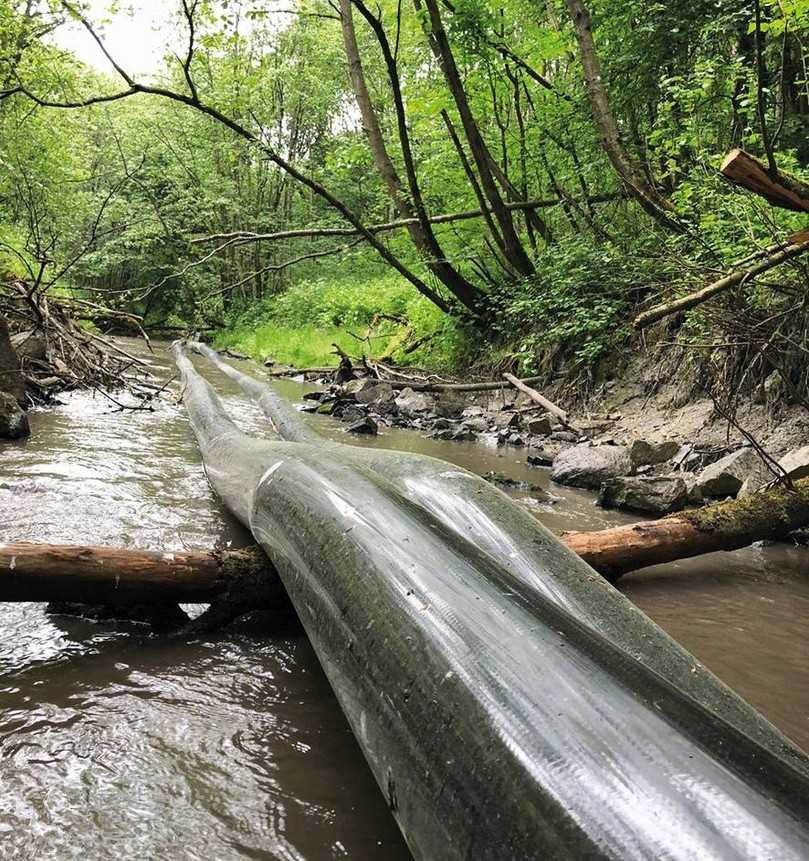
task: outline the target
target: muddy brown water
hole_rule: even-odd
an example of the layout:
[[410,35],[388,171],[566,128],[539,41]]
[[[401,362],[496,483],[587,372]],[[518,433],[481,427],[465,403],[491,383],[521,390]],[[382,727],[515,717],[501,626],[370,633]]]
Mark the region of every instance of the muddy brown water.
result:
[[[235,632],[181,643],[154,636],[139,626],[116,623],[94,624],[67,617],[47,617],[39,604],[0,604],[0,859],[280,859],[286,861],[408,859],[408,853],[304,634],[294,625],[259,639]],[[0,541],[106,544],[159,549],[208,548],[217,543],[246,544],[250,537],[220,506],[207,486],[191,430],[180,407],[164,401],[152,412],[119,412],[98,394],[72,393],[57,408],[31,413],[32,438],[24,443],[0,443]],[[809,750],[809,551],[779,545],[708,556],[627,576],[620,586],[627,596],[805,749]],[[545,487],[557,498],[555,502],[535,500],[530,492],[513,493],[551,530],[600,528],[633,518],[595,508],[591,494],[551,485],[547,472],[525,465],[525,450],[429,440],[412,431],[389,431],[376,438],[351,438],[340,424],[324,416],[310,416],[320,432],[339,441],[428,453],[481,473],[492,470]],[[225,377],[202,365],[244,431],[263,434],[267,423]],[[149,356],[142,344],[128,340],[126,347],[149,359],[160,379],[173,373],[165,346]],[[295,401],[306,389],[286,380],[276,385]]]

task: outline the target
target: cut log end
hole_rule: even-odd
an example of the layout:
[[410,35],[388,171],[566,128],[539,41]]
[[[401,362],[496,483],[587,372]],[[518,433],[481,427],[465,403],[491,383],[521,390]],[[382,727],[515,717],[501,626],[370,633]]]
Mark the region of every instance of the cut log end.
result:
[[771,177],[764,164],[740,149],[734,149],[725,158],[720,168],[720,173],[730,181],[762,197],[773,206],[799,212],[809,212],[809,185],[782,172],[775,177]]

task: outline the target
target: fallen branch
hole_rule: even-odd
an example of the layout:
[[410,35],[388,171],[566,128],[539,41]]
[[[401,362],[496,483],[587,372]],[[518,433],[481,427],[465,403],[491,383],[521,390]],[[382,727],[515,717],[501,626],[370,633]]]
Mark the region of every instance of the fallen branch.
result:
[[529,382],[521,380],[509,373],[504,373],[503,376],[513,386],[528,396],[532,400],[557,417],[562,424],[577,434],[581,435],[582,431],[567,419],[567,413],[540,393],[525,383]]
[[[225,241],[228,246],[254,242],[299,238],[357,236],[361,232],[351,227],[317,227],[295,229],[263,234],[245,231],[209,235],[191,240],[191,244],[201,244],[214,241]],[[554,207],[560,204],[559,198],[508,202],[504,204],[507,210],[529,210]],[[428,217],[429,224],[441,224],[483,217],[486,213],[480,209]],[[417,218],[406,218],[368,226],[367,231],[372,234],[407,228],[419,222]],[[603,194],[593,196],[579,202],[585,202],[589,205],[613,201],[620,198],[620,194]],[[577,198],[571,198],[572,203],[580,200]]]
[[734,149],[727,155],[720,168],[720,173],[729,180],[766,199],[771,205],[793,211],[809,212],[809,185],[779,170],[776,177],[772,177],[764,164],[740,149]]
[[562,536],[566,545],[608,579],[615,580],[628,571],[712,552],[733,550],[748,546],[756,541],[783,539],[795,530],[809,526],[809,479],[794,481],[794,491],[781,487],[740,499],[715,504],[698,510],[676,514],[654,521],[642,522],[595,532],[567,533]]
[[632,324],[638,329],[643,329],[665,317],[690,309],[733,287],[746,283],[758,275],[802,254],[809,250],[809,228],[788,237],[770,253],[758,262],[747,268],[742,268],[732,271],[720,279],[695,292],[666,303],[658,305],[638,315]]

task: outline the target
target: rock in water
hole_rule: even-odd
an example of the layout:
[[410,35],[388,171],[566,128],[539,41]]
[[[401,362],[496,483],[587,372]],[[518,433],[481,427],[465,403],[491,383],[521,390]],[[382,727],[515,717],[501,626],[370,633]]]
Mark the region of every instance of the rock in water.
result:
[[593,489],[599,489],[603,482],[609,479],[628,474],[631,470],[631,461],[628,448],[621,446],[605,445],[594,447],[585,444],[572,447],[562,452],[554,459],[551,478],[560,484]]
[[378,425],[372,418],[367,417],[362,420],[350,426],[346,429],[347,432],[357,434],[376,435],[378,431]]
[[704,468],[699,475],[698,486],[704,497],[712,498],[730,496],[735,496],[740,490],[743,483],[750,474],[757,471],[760,461],[759,457],[751,447],[745,447],[731,453]]
[[372,404],[392,402],[395,397],[394,392],[390,384],[385,382],[366,380],[363,385],[355,391],[355,397],[357,402],[363,404]]
[[685,507],[689,500],[689,491],[686,483],[681,476],[627,476],[607,480],[602,484],[597,504],[605,508],[617,508],[640,512],[647,512],[657,514],[664,514],[680,510]]
[[11,439],[20,439],[30,435],[30,429],[27,415],[22,409],[14,396],[5,392],[0,392],[0,438]]

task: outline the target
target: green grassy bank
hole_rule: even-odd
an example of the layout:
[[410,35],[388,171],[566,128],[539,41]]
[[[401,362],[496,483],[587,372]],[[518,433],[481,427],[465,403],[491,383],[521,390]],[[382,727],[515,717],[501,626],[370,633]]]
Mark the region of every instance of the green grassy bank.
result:
[[[215,344],[218,348],[230,348],[247,354],[259,360],[272,359],[278,363],[305,367],[337,364],[333,343],[352,356],[389,357],[398,363],[450,371],[469,363],[470,344],[459,324],[445,315],[413,290],[412,286],[395,276],[383,276],[367,281],[345,278],[301,282],[283,293],[271,296],[236,317],[216,335]],[[417,348],[406,352],[415,343]]]

